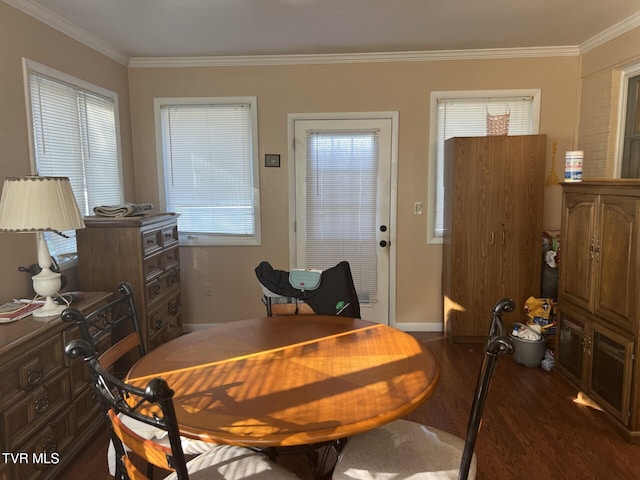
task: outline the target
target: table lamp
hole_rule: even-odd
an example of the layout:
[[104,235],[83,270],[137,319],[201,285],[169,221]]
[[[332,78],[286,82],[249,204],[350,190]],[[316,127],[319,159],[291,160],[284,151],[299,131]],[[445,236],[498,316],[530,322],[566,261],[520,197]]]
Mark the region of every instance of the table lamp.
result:
[[6,177],[0,201],[0,232],[37,233],[38,263],[42,271],[32,277],[34,291],[46,299],[43,307],[33,311],[33,317],[47,317],[60,314],[67,306],[57,304],[52,298],[62,288],[61,273],[51,271],[52,259],[44,235],[44,231],[51,231],[62,235],[60,231],[84,228],[85,224],[76,202],[68,177],[24,176],[23,177]]

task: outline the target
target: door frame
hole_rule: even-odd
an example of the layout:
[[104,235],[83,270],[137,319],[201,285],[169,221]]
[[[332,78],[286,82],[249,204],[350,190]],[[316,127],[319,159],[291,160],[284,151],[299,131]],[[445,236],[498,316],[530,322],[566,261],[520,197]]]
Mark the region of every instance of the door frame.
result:
[[347,112],[325,113],[291,113],[287,115],[288,143],[289,211],[288,222],[289,244],[289,262],[290,268],[296,268],[296,257],[297,259],[295,226],[296,214],[295,169],[295,158],[294,141],[295,137],[294,122],[298,120],[349,120],[372,119],[387,119],[391,121],[391,141],[390,192],[390,211],[389,228],[390,232],[389,261],[389,268],[388,317],[390,326],[396,326],[396,270],[397,192],[398,135],[399,111],[384,111],[382,112]]

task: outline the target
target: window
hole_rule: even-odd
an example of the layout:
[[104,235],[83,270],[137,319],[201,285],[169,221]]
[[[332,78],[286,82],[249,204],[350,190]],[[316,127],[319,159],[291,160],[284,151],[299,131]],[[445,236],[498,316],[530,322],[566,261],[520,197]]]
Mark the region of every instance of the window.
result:
[[379,136],[377,129],[368,131],[307,131],[306,174],[306,266],[326,269],[343,260],[349,261],[359,298],[362,303],[369,303],[376,295],[377,280],[376,255],[378,169],[379,165]]
[[[41,176],[64,176],[69,178],[80,212],[84,215],[92,215],[94,206],[119,204],[123,202],[123,193],[118,128],[118,111],[117,94],[32,61],[25,59],[24,63],[29,115],[32,126],[30,134],[32,149],[32,161],[34,170]],[[68,238],[52,233],[45,234],[52,255],[60,260],[65,254],[76,253],[75,231],[63,232]]]
[[181,243],[185,245],[260,245],[260,214],[259,210],[256,97],[229,97],[225,98],[174,98],[156,99],[155,106],[158,125],[159,159],[162,176],[160,183],[164,188],[165,209],[179,214],[178,221]]
[[620,174],[621,178],[640,178],[640,75],[628,78],[627,89],[627,95],[624,136],[623,143],[623,154]]
[[487,116],[509,115],[508,135],[538,134],[540,90],[504,90],[502,91],[473,91],[431,92],[431,123],[432,127],[430,161],[430,185],[428,232],[429,243],[441,243],[443,234],[444,192],[443,176],[444,172],[444,143],[446,139],[457,136],[482,136],[487,134]]

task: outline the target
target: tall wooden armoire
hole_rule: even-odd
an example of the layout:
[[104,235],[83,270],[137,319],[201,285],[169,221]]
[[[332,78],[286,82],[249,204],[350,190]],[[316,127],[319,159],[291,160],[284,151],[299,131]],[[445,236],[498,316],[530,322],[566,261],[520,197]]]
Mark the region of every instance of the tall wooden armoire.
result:
[[[546,134],[517,136],[457,137],[445,141],[443,270],[442,285],[444,301],[444,326],[447,337],[454,342],[469,342],[485,340],[488,332],[492,308],[497,300],[506,297],[514,299],[517,311],[521,312],[528,296],[539,296],[540,290],[544,174],[546,150]],[[522,322],[525,318],[522,314],[505,317],[506,322]]]

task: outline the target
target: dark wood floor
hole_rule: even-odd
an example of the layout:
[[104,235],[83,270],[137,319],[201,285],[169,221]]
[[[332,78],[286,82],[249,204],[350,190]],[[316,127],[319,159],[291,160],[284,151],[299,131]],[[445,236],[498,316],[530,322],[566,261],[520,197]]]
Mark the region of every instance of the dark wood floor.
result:
[[[548,373],[539,368],[528,368],[515,364],[509,356],[499,360],[489,395],[476,447],[479,480],[514,479],[592,479],[596,480],[609,479],[624,480],[640,479],[640,445],[629,444],[610,423],[602,411],[575,402],[578,391],[571,387],[554,372]],[[431,425],[463,436],[482,354],[481,345],[471,344],[450,344],[435,334],[416,334],[438,357],[441,367],[441,380],[436,392],[425,404],[409,415],[409,419]],[[60,478],[102,480],[109,479],[106,463],[106,434],[101,432]],[[301,474],[300,465],[294,463],[293,467]]]

